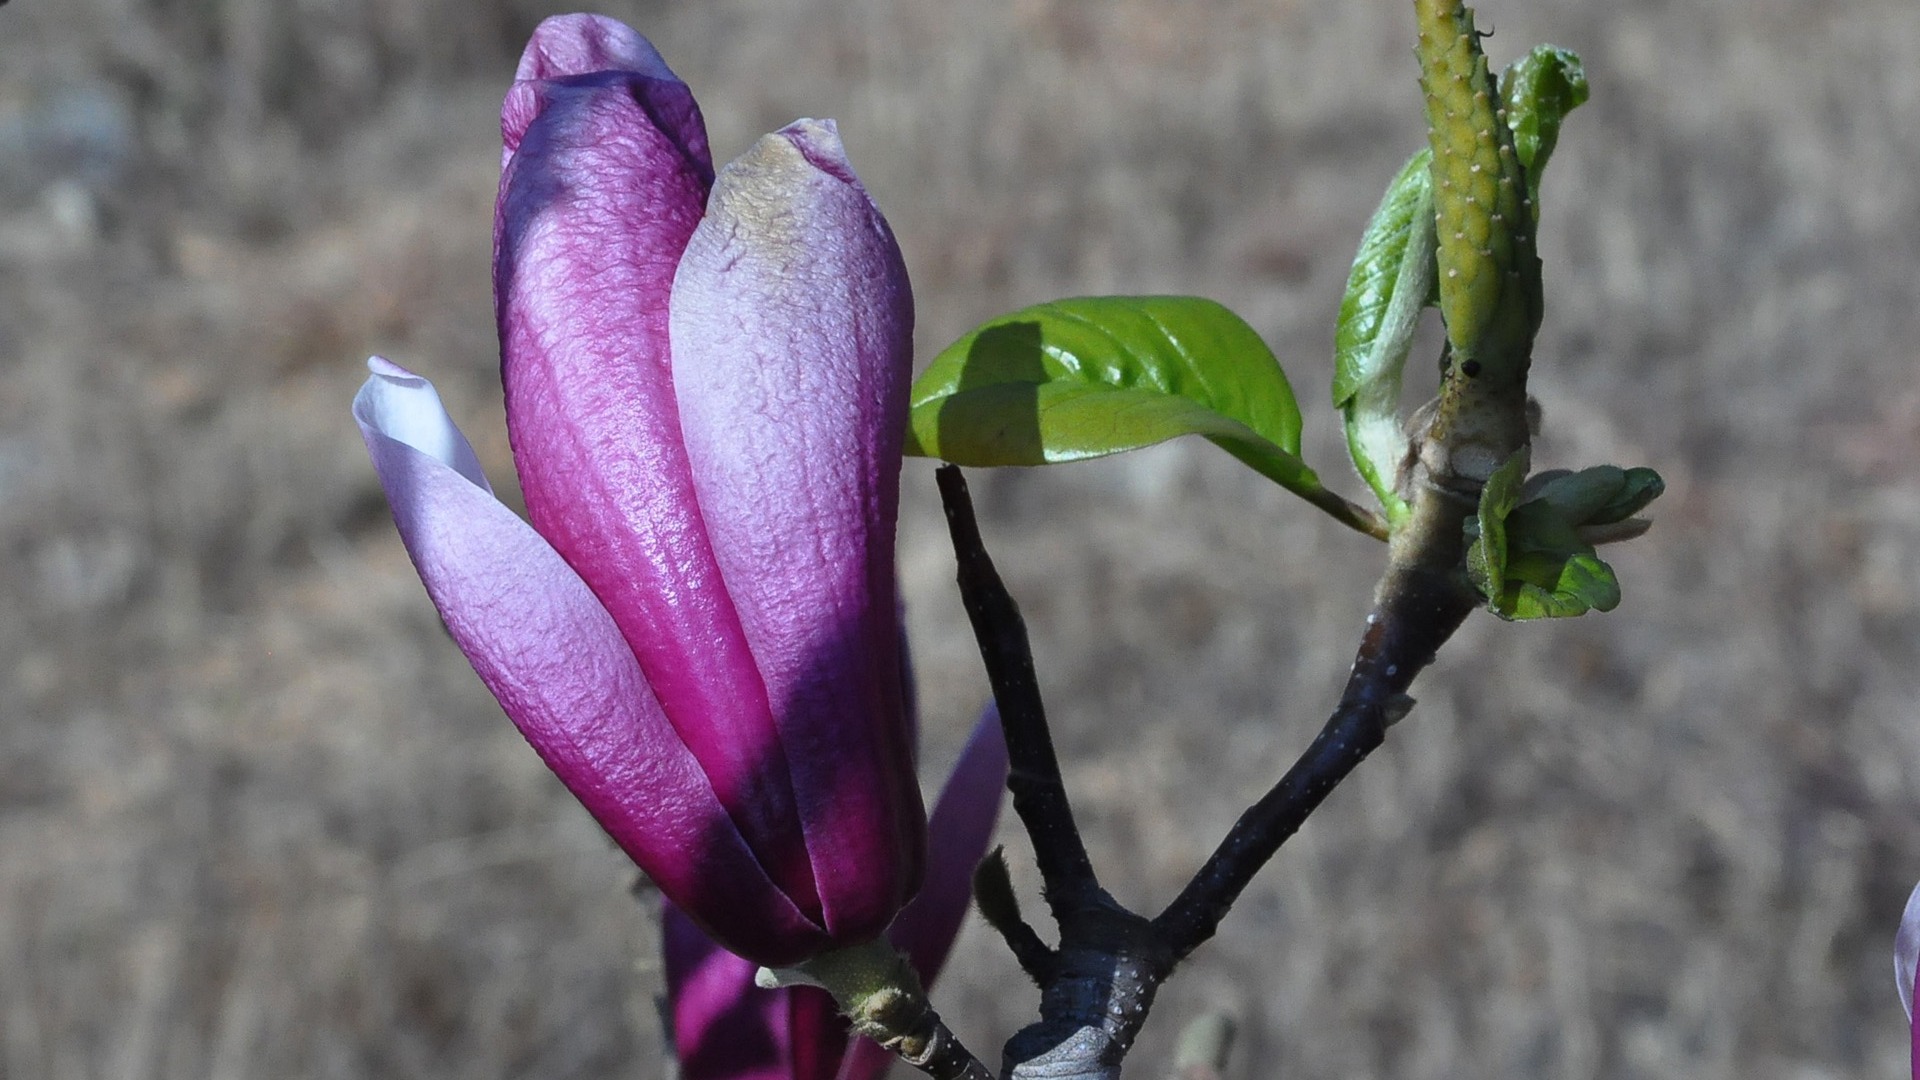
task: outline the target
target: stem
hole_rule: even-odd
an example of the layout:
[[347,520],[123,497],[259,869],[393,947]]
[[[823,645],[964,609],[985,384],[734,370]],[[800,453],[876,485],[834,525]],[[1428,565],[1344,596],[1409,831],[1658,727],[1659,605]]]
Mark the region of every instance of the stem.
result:
[[1410,515],[1389,543],[1389,562],[1346,690],[1327,728],[1273,790],[1248,810],[1178,898],[1157,918],[1150,921],[1122,907],[1100,887],[1074,820],[1046,723],[1023,622],[983,547],[965,483],[958,469],[944,465],[937,475],[959,566],[959,585],[998,702],[1009,751],[1014,805],[1033,842],[1049,908],[1060,931],[1059,947],[1049,950],[1020,918],[1009,888],[986,867],[976,891],[1042,993],[1040,1019],[1009,1038],[1004,1051],[1009,1080],[1117,1080],[1121,1064],[1148,1015],[1159,986],[1182,958],[1210,936],[1249,881],[1337,784],[1384,739],[1385,730],[1411,706],[1404,691],[1477,602],[1462,573],[1463,524],[1475,505],[1422,479]]
[[1390,524],[1384,516],[1323,487],[1314,493],[1301,495],[1307,501],[1349,528],[1378,540],[1384,541],[1390,539]]
[[995,1080],[992,1071],[964,1046],[929,1005],[907,1028],[906,1032],[897,1039],[880,1040],[882,1046],[892,1051],[904,1061],[935,1080]]
[[763,986],[818,985],[832,995],[856,1033],[872,1040],[935,1080],[993,1080],[992,1072],[955,1037],[935,1011],[911,965],[886,942],[876,940],[817,956],[792,969],[760,971]]
[[1178,960],[1209,938],[1249,882],[1341,781],[1384,741],[1386,729],[1403,716],[1412,703],[1405,690],[1476,605],[1472,592],[1458,580],[1464,522],[1473,505],[1428,485],[1419,490],[1410,519],[1391,547],[1390,561],[1341,700],[1319,735],[1274,787],[1242,815],[1206,862],[1153,925]]
[[1014,1034],[1003,1049],[1010,1080],[1117,1080],[1121,1066],[1151,1010],[1159,986],[1173,970],[1174,960],[1149,921],[1108,899],[1077,909],[1063,926],[1056,971],[1042,988],[1039,1021]]

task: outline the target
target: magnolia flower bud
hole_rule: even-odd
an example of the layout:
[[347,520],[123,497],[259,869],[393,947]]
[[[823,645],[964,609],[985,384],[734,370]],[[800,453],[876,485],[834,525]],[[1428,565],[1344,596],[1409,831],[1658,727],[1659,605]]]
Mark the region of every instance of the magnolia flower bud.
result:
[[903,665],[893,552],[913,310],[904,266],[890,230],[850,169],[832,122],[801,121],[767,137],[715,175],[698,106],[648,42],[613,19],[581,15],[547,19],[534,34],[502,111],[505,152],[495,232],[494,276],[509,436],[532,527],[500,505],[427,381],[377,358],[354,408],[409,551],[449,630],[508,714],[572,792],[673,901],[726,947],[761,964],[784,965],[881,934],[919,885],[926,842]]

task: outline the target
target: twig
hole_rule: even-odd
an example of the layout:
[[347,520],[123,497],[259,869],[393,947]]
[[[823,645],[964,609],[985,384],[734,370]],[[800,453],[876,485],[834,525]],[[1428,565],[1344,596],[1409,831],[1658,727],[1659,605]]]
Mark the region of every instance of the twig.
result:
[[1042,940],[1021,914],[1002,848],[995,847],[976,867],[972,880],[973,893],[978,909],[989,926],[998,933],[1014,955],[1017,962],[1036,984],[1044,987],[1058,975],[1058,954]]
[[[958,1040],[931,1007],[927,1006],[923,1011],[905,1023],[906,1034],[884,1040],[880,1043],[909,1064],[934,1080],[994,1080],[993,1073]],[[924,998],[917,1005],[926,1006]]]
[[1181,959],[1209,937],[1248,882],[1339,782],[1384,739],[1385,730],[1411,706],[1404,691],[1475,604],[1461,572],[1462,524],[1472,505],[1434,487],[1425,488],[1390,547],[1389,562],[1346,692],[1325,730],[1275,788],[1248,810],[1172,905],[1153,921],[1127,910],[1101,889],[1075,823],[1045,720],[1024,624],[983,547],[964,480],[956,467],[943,466],[937,476],[959,565],[959,586],[996,696],[1008,745],[1014,806],[1033,842],[1047,901],[1060,933],[1059,947],[1050,950],[1020,917],[1002,866],[989,860],[976,880],[976,894],[1026,970],[1042,988],[1040,1019],[1009,1039],[1005,1052],[1010,1080],[1113,1080],[1149,1012],[1158,987]]
[[1215,933],[1219,923],[1251,879],[1343,779],[1384,741],[1385,731],[1413,705],[1405,690],[1476,605],[1472,593],[1459,579],[1463,522],[1472,505],[1431,487],[1418,495],[1408,527],[1396,540],[1348,682],[1338,706],[1314,742],[1273,788],[1239,818],[1217,849],[1153,924],[1177,959],[1183,958]]

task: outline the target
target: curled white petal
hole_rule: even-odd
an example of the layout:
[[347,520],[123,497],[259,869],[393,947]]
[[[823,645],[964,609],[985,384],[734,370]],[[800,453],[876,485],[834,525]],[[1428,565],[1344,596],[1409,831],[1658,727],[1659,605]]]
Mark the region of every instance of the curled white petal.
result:
[[468,480],[491,494],[491,489],[472,446],[450,418],[431,382],[379,356],[373,356],[366,362],[371,374],[354,399],[353,414],[357,421],[452,468]]

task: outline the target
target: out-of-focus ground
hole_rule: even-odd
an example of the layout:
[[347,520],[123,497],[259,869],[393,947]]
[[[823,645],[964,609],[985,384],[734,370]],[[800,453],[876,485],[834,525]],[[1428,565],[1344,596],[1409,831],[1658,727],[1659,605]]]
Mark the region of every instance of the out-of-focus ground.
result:
[[[519,740],[443,633],[400,549],[346,408],[377,350],[435,378],[498,480],[507,481],[486,270],[500,95],[542,1],[16,0],[0,12],[0,1067],[5,1080],[661,1076],[650,927],[625,864]],[[1614,554],[1628,597],[1619,612],[1548,626],[1473,620],[1418,685],[1419,708],[1286,850],[1161,998],[1132,1070],[1153,1076],[1184,1019],[1218,1007],[1243,1019],[1237,1078],[1900,1077],[1906,1036],[1890,977],[1889,940],[1920,863],[1920,9],[1910,0],[1497,1],[1481,7],[1496,63],[1543,39],[1578,50],[1594,84],[1545,178],[1548,304],[1534,381],[1548,418],[1537,464],[1652,463],[1670,482],[1651,536]],[[1307,407],[1309,460],[1355,495],[1325,398],[1333,318],[1353,245],[1384,183],[1422,139],[1406,3],[1273,0],[706,0],[607,5],[651,35],[700,96],[722,158],[797,115],[837,116],[856,164],[898,232],[917,284],[924,350],[1016,304],[1083,292],[1195,291],[1227,301],[1274,344]],[[1318,728],[1345,672],[1381,553],[1202,444],[1110,462],[976,477],[990,542],[1024,606],[1093,855],[1122,900],[1155,909]],[[908,464],[904,562],[933,773],[949,761],[986,690],[954,596],[927,464]],[[958,1031],[990,1056],[1035,1004],[1003,949],[974,925],[937,995]],[[1024,840],[1004,834],[1029,888]]]

